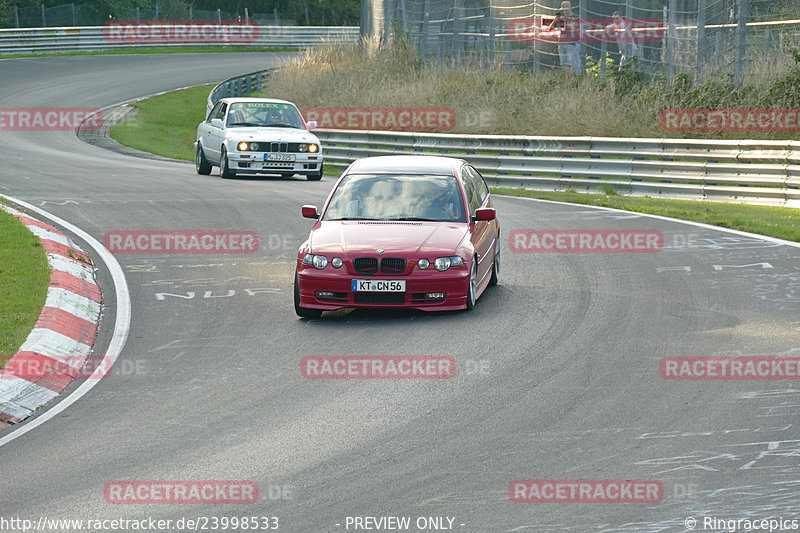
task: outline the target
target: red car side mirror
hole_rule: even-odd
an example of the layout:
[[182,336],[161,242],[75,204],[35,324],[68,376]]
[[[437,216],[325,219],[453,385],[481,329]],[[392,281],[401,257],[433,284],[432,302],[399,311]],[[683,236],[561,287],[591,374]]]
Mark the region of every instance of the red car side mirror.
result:
[[307,218],[318,219],[320,215],[317,212],[317,207],[312,205],[303,205],[302,208],[302,213],[303,217]]
[[485,208],[480,208],[476,209],[475,216],[471,217],[473,222],[478,220],[489,221],[496,219],[496,212],[494,208],[487,207]]

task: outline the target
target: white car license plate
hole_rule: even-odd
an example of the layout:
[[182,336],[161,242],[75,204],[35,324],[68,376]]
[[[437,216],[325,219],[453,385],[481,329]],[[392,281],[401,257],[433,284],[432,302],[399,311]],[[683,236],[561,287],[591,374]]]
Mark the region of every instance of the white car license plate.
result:
[[295,154],[289,154],[269,153],[264,155],[264,161],[273,161],[294,162],[295,160]]
[[405,292],[406,284],[405,280],[362,280],[352,279],[352,292]]

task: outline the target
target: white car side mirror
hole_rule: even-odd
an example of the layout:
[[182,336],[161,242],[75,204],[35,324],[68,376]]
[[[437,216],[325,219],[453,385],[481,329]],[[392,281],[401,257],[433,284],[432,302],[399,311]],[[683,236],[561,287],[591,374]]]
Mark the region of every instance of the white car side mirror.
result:
[[223,128],[223,123],[222,119],[218,118],[212,118],[211,121],[211,125],[221,129]]
[[318,122],[315,120],[311,120],[313,121],[309,121],[306,123],[307,129],[314,129],[318,127]]

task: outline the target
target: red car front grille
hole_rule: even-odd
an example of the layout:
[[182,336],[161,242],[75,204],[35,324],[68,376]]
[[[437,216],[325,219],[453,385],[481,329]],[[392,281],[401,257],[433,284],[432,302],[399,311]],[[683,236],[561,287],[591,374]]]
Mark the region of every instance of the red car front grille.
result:
[[378,271],[378,266],[379,264],[377,258],[364,257],[359,258],[355,258],[353,262],[353,268],[357,274],[372,275],[376,274]]
[[407,261],[403,258],[391,257],[381,258],[380,261],[376,258],[372,257],[362,257],[353,259],[353,269],[357,274],[366,275],[374,275],[379,273],[389,275],[399,275],[405,272]]
[[381,272],[385,274],[403,274],[405,270],[406,266],[406,260],[403,258],[394,258],[388,257],[381,259]]

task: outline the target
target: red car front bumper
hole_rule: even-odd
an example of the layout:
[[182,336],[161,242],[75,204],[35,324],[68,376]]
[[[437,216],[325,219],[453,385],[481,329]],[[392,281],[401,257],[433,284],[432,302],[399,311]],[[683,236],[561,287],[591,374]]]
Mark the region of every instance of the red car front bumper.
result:
[[[333,270],[329,267],[319,270],[298,260],[298,285],[301,307],[325,310],[335,310],[345,308],[408,308],[429,311],[448,311],[465,309],[468,289],[469,271],[466,265],[440,272],[433,268],[423,271],[416,268],[409,274],[398,276],[387,276],[383,275],[367,276],[349,273],[344,266],[339,270]],[[404,293],[354,292],[352,288],[352,279],[406,280],[406,289]],[[444,299],[428,299],[423,296],[428,293],[447,293]],[[319,291],[335,293],[333,295],[321,296]]]

